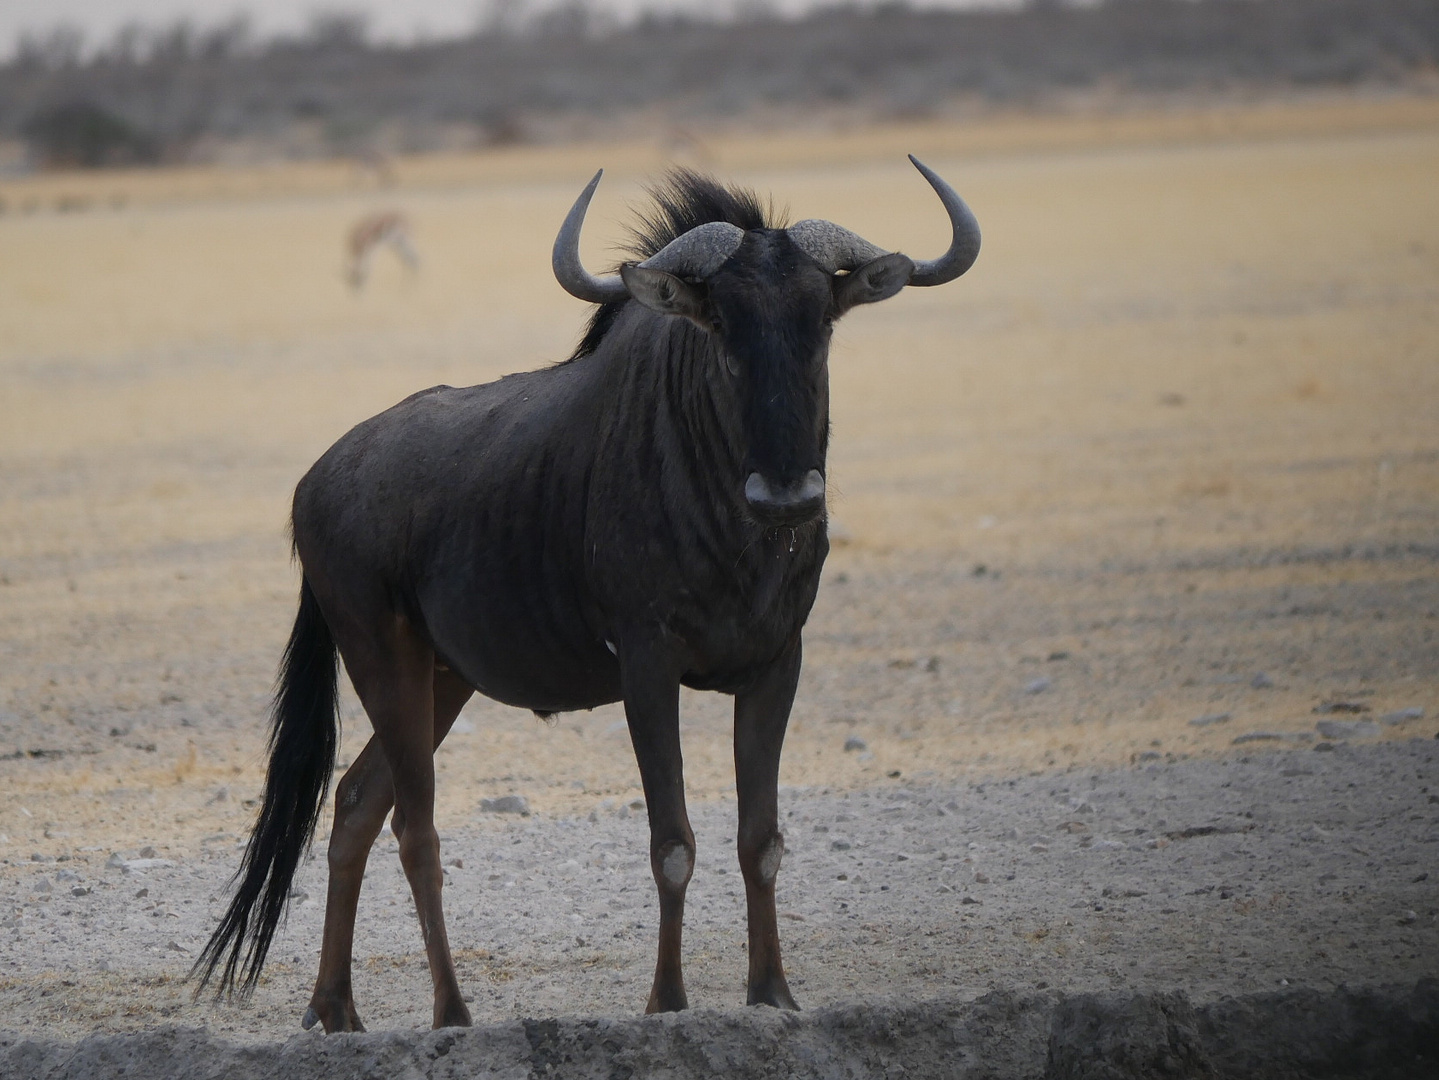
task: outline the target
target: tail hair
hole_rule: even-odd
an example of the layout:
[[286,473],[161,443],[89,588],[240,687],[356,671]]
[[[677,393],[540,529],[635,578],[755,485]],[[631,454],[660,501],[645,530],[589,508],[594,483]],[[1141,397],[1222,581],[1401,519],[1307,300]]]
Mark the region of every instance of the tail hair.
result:
[[272,709],[272,726],[268,746],[270,758],[263,803],[240,866],[231,884],[239,882],[225,915],[191,970],[191,977],[198,975],[197,997],[220,970],[216,996],[249,997],[257,983],[276,929],[285,915],[292,879],[310,844],[328,789],[338,744],[337,663],[335,642],[307,579],[302,579],[298,613],[283,657]]

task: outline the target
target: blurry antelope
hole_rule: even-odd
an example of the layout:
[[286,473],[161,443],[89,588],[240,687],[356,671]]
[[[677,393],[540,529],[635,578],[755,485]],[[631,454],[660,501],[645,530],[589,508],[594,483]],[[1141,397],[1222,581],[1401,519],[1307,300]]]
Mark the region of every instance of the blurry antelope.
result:
[[356,292],[363,287],[368,277],[371,262],[377,250],[388,245],[412,272],[418,270],[419,260],[412,242],[407,218],[397,211],[383,211],[367,215],[355,223],[348,235],[347,279]]

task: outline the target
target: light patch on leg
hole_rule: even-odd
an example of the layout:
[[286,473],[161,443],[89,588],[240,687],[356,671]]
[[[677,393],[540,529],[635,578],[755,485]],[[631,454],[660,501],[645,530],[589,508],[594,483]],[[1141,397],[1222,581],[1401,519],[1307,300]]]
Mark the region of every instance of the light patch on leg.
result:
[[676,842],[670,847],[661,860],[661,871],[666,880],[677,886],[685,884],[691,875],[694,861],[693,854],[685,844]]
[[767,885],[773,883],[781,866],[784,850],[783,836],[776,836],[761,849],[757,862],[758,866],[758,875],[760,883]]

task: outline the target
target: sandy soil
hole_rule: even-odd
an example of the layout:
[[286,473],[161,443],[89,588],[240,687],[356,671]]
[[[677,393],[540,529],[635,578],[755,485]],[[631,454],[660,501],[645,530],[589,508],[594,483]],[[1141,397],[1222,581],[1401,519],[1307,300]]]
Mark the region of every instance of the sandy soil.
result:
[[[972,274],[947,289],[915,291],[848,319],[833,352],[832,504],[839,538],[807,639],[807,662],[782,776],[798,806],[907,789],[960,792],[995,778],[1148,775],[1121,767],[1217,768],[1206,762],[1306,747],[1326,702],[1364,709],[1379,742],[1433,738],[1439,715],[1439,205],[1439,106],[1404,101],[1257,109],[1225,126],[1203,111],[1134,119],[1123,129],[1018,120],[981,130],[925,128],[724,144],[717,165],[805,216],[829,216],[884,244],[928,256],[942,244],[938,206],[899,150],[917,151],[965,193],[985,227],[985,251]],[[612,146],[414,163],[393,191],[366,191],[343,174],[298,170],[227,191],[224,174],[125,177],[134,197],[0,218],[0,751],[1,1025],[67,1033],[147,1025],[174,1008],[202,918],[110,972],[95,971],[93,932],[50,935],[75,885],[44,862],[50,896],[34,893],[38,854],[97,876],[110,853],[171,859],[163,904],[206,909],[253,817],[266,697],[297,587],[282,533],[289,488],[310,461],[347,427],[422,385],[473,382],[562,357],[586,313],[549,278],[548,249],[557,221],[594,166],[609,165],[586,250],[602,262],[657,155],[649,146]],[[612,818],[639,793],[619,711],[564,716],[550,723],[477,701],[440,754],[440,822],[470,866],[539,825]],[[416,949],[402,904],[378,890],[362,905],[361,968],[405,991],[367,1009],[374,1022],[409,1025]],[[382,259],[365,294],[350,295],[339,276],[343,230],[366,209],[394,205],[414,220],[423,266],[416,276]],[[731,780],[724,700],[685,696],[687,776],[697,815],[720,814]],[[290,996],[311,977],[313,935],[297,935],[293,968],[277,955],[274,1002],[252,1013],[185,1012],[224,1031],[290,1029]],[[892,985],[981,987],[962,948],[921,976],[912,961],[879,945],[865,954]],[[1297,871],[1269,937],[1282,959],[1314,916],[1313,883]],[[528,946],[561,1003],[575,956],[548,947],[545,931]],[[522,793],[540,816],[502,827],[477,813],[480,798]],[[1164,951],[1134,945],[1156,984],[1199,977]],[[1432,934],[1412,943],[1392,971],[1407,978],[1439,967]],[[503,989],[493,941],[475,941],[462,963]],[[3,191],[11,208],[78,182],[59,177]],[[368,725],[349,701],[342,761],[357,753]],[[1000,984],[1032,981],[1006,953],[991,963]],[[558,1009],[542,991],[518,1006],[503,992],[487,1009]],[[1380,954],[1344,972],[1377,980],[1392,970]],[[632,821],[614,855],[627,861],[643,850]],[[641,871],[626,871],[635,904],[649,900]],[[730,912],[712,923],[732,944],[740,926]],[[1156,926],[1186,937],[1189,924],[1156,914]],[[1432,922],[1424,896],[1403,902]]]

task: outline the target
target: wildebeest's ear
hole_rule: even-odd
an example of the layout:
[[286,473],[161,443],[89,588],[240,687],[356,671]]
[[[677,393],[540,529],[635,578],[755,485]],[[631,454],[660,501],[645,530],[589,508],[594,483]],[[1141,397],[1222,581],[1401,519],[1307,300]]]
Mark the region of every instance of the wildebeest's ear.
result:
[[904,254],[890,253],[879,257],[834,280],[834,295],[835,303],[840,315],[857,305],[879,302],[895,295],[908,283],[914,271],[914,262]]
[[624,264],[620,273],[631,296],[647,308],[659,314],[683,316],[704,329],[710,329],[703,286],[697,286],[667,272],[632,264]]

